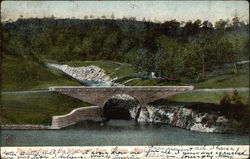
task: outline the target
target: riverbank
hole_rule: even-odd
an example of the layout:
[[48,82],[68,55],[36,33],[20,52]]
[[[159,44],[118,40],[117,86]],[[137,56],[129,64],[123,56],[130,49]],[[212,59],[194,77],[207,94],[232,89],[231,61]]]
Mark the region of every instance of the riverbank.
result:
[[[138,123],[159,124],[159,123],[168,125],[184,129],[191,131],[211,133],[240,133],[242,134],[249,133],[249,127],[247,127],[240,122],[236,120],[227,118],[225,115],[221,115],[218,113],[206,113],[191,109],[186,106],[194,107],[194,104],[185,105],[178,103],[180,104],[174,105],[174,104],[166,106],[167,105],[148,105],[142,106],[138,105],[130,109],[129,113],[131,114],[132,119]],[[92,121],[98,123],[108,123],[104,120],[100,121],[100,115],[94,116],[93,117],[86,116],[86,112],[93,108],[95,109],[98,107],[94,106],[94,107],[79,108],[75,109],[68,115],[60,116],[53,116],[52,126],[48,125],[34,125],[29,124],[23,125],[1,125],[1,129],[10,130],[14,129],[19,130],[32,130],[59,129],[63,129],[68,127],[72,127],[72,125],[77,125],[82,122],[87,121]],[[63,126],[57,125],[63,121]],[[81,114],[87,117],[78,116]],[[57,120],[61,117],[61,121]],[[87,115],[92,113],[87,112]],[[83,110],[85,112],[78,112]]]
[[6,130],[14,130],[12,129],[17,130],[39,130],[37,129],[42,130],[46,130],[51,129],[51,126],[47,125],[36,125],[26,124],[24,125],[1,125],[1,127],[0,125],[1,129]]
[[[125,120],[130,118],[139,123],[150,123],[155,124],[160,123],[192,131],[212,133],[249,133],[249,122],[247,117],[250,112],[233,112],[230,114],[225,114],[231,112],[222,112],[223,107],[217,104],[209,103],[201,103],[175,102],[171,102],[167,103],[163,100],[157,101],[150,104],[145,105],[141,105],[133,98],[128,98],[126,94],[125,96],[117,96],[115,99],[111,98],[109,102],[108,101],[104,107],[93,106],[87,107],[82,107],[74,109],[69,113],[64,115],[58,116],[53,116],[52,124],[12,124],[5,124],[1,126],[1,129],[28,129],[32,130],[39,129],[62,129],[78,123],[82,121],[86,121],[88,120],[101,122],[105,124],[106,120],[103,118],[102,111],[107,111],[112,110],[112,116],[114,117],[122,111],[129,113]],[[120,107],[115,109],[112,105],[117,106],[117,103]],[[239,117],[235,118],[235,114],[241,114]],[[232,115],[233,113],[234,117],[227,117]],[[123,100],[117,100],[118,98]],[[109,105],[110,101],[111,105]],[[106,107],[110,107],[109,109]]]

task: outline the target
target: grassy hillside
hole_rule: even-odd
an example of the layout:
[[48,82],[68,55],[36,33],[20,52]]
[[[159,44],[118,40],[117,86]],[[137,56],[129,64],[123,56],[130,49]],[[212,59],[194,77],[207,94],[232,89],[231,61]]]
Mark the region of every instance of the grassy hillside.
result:
[[[149,75],[152,71],[164,77],[177,79],[187,83],[194,83],[203,79],[216,67],[220,67],[223,65],[230,65],[234,61],[244,61],[248,60],[249,54],[249,24],[240,23],[233,26],[219,28],[209,25],[209,21],[187,21],[184,26],[179,22],[175,20],[166,21],[163,23],[140,21],[133,19],[81,19],[27,18],[27,19],[19,18],[17,21],[3,23],[2,28],[2,49],[5,54],[26,57],[35,57],[40,59],[53,60],[64,62],[77,60],[84,61],[88,60],[91,61],[105,60],[127,62],[131,64],[144,75]],[[113,76],[112,72],[121,79],[123,74],[134,76],[132,69],[124,69],[125,72],[118,71],[117,72],[111,71],[108,73]],[[207,58],[201,57],[205,53]],[[105,71],[112,70],[112,66]],[[236,22],[234,18],[230,23]],[[100,61],[100,65],[106,66]],[[27,34],[27,32],[32,32],[32,34]],[[115,65],[120,63],[114,63]]]
[[[20,57],[12,56],[5,55],[2,61],[2,91],[30,90],[42,89],[46,89],[50,86],[70,85],[74,86],[78,86],[82,85],[77,81],[70,77],[64,74],[63,72],[47,68],[39,63]],[[174,82],[157,79],[142,79],[139,73],[135,69],[132,65],[125,63],[116,62],[110,61],[70,61],[63,63],[75,67],[85,66],[92,65],[96,65],[105,70],[106,74],[112,78],[113,78],[116,83],[125,83],[126,86],[156,86],[179,85],[194,85],[192,84],[187,84],[179,82]],[[195,84],[195,88],[230,88],[249,87],[249,77],[248,68],[240,69],[240,73],[236,75],[232,73],[226,73],[226,74],[210,78],[203,82]],[[48,61],[52,63],[56,63],[58,62],[52,61]]]
[[89,104],[83,102],[77,99],[67,96],[59,94],[53,93],[35,93],[33,94],[3,94],[1,98],[2,108],[3,113],[1,119],[2,124],[51,124],[52,116],[57,115],[62,115],[66,114],[70,112],[75,108],[88,106]]
[[2,82],[1,80],[2,87],[2,91],[8,91],[29,90],[44,89],[48,89],[49,86],[68,85],[72,85],[77,86],[81,85],[81,84],[72,78],[68,77],[59,71],[52,70],[45,67],[40,64],[30,60],[20,57],[13,56],[9,56],[5,55],[2,60]]
[[[62,64],[66,64],[73,67],[78,67],[85,66],[94,65],[98,66],[104,70],[109,77],[117,79],[114,81],[118,83],[123,83],[126,81],[125,85],[128,86],[158,86],[179,85],[194,85],[196,89],[197,88],[233,88],[248,87],[249,85],[249,78],[248,67],[246,67],[240,68],[239,73],[240,74],[236,75],[229,69],[228,68],[224,70],[224,75],[219,75],[212,77],[209,78],[205,81],[200,83],[194,84],[190,84],[179,82],[170,81],[166,81],[159,79],[145,79],[141,78],[140,74],[135,70],[134,66],[126,63],[123,63],[111,61],[69,61]],[[58,63],[54,61],[53,61],[52,63]],[[129,81],[126,80],[132,79]]]
[[209,79],[201,83],[196,84],[195,87],[198,88],[236,88],[245,87],[249,87],[249,75],[247,74],[242,74],[236,75],[233,74],[229,75],[223,75]]
[[[220,69],[216,68],[209,74],[214,75],[205,81],[200,83],[195,84],[195,87],[198,88],[240,88],[245,87],[245,88],[249,87],[249,63],[245,63],[245,64],[238,65],[238,74],[235,74],[232,65],[228,65],[221,68]],[[218,75],[218,72],[220,72],[220,75]]]
[[175,82],[171,82],[165,81],[158,79],[135,79],[131,81],[130,81],[124,85],[129,86],[167,86],[182,85],[187,85],[187,84]]
[[[177,95],[166,98],[166,99],[170,101],[181,102],[200,102],[215,103],[219,104],[220,102],[220,101],[225,94],[229,94],[231,97],[232,93],[233,92],[228,93],[222,92],[185,92],[187,93],[177,94]],[[243,104],[248,105],[249,103],[249,92],[247,91],[243,91],[245,92],[239,92],[239,96],[240,96],[243,103]]]
[[[107,75],[116,80],[113,80],[118,83],[122,83],[126,82],[125,85],[128,86],[158,86],[177,85],[185,85],[185,84],[174,82],[169,82],[158,79],[144,79],[140,78],[140,74],[135,69],[133,65],[127,63],[123,63],[110,61],[72,61],[64,63],[70,65],[68,66],[76,67],[92,65],[95,65],[101,68],[105,71]],[[131,81],[127,81],[130,80],[131,78]]]

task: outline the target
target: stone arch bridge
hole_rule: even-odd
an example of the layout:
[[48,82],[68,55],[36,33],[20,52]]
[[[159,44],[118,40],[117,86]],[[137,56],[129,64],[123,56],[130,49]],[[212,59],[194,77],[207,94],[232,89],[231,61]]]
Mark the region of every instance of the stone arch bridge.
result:
[[76,98],[94,105],[102,105],[111,97],[117,94],[126,94],[131,96],[137,99],[143,105],[153,101],[180,93],[187,91],[193,90],[193,86],[120,86],[104,87],[97,86],[99,87],[83,86],[58,86],[56,87],[49,87],[49,90],[70,96]]
[[195,88],[192,86],[114,86],[108,87],[100,86],[96,87],[90,86],[57,86],[53,87],[49,87],[49,91],[57,92],[63,94],[79,99],[86,102],[97,106],[83,108],[79,108],[74,110],[70,113],[62,116],[54,116],[52,122],[52,129],[57,129],[72,125],[80,121],[85,120],[90,120],[101,119],[103,116],[103,107],[108,100],[114,96],[120,94],[125,94],[135,98],[142,106],[159,99],[163,98],[187,91],[191,91]]

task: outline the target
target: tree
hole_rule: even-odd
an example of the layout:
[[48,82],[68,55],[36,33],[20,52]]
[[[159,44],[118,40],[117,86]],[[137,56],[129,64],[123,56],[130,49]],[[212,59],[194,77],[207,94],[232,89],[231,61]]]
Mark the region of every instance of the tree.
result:
[[209,29],[207,30],[213,29],[213,24],[211,22],[207,21],[203,21],[202,25],[202,29]]
[[87,14],[86,16],[85,14],[84,19],[87,20],[88,18]]
[[165,76],[174,78],[178,78],[183,73],[185,62],[185,56],[183,53],[183,47],[180,46],[178,41],[173,39],[171,39],[165,36],[162,36],[157,39],[157,42],[160,46],[161,47],[157,50],[154,61],[155,61],[155,69],[158,75]]
[[86,58],[90,56],[93,56],[94,50],[94,43],[91,37],[88,37],[84,38],[79,49],[78,51],[77,49],[77,53],[84,58],[86,57]]
[[148,50],[144,48],[140,48],[136,50],[136,55],[137,55],[135,59],[134,60],[135,63],[133,64],[136,66],[137,70],[141,72],[143,76],[144,77],[148,77],[153,70],[154,72],[154,57],[152,56],[153,54],[148,51]]
[[234,27],[239,27],[240,25],[240,18],[236,16],[236,18],[235,16],[232,20],[231,26]]
[[232,64],[233,62],[234,70],[235,74],[238,74],[239,70],[237,63],[238,60],[243,48],[245,47],[241,45],[244,45],[244,40],[241,36],[236,33],[235,33],[233,34],[232,34],[227,37],[229,41],[230,44],[228,48],[230,49],[230,51],[228,55],[228,56],[230,60]]
[[101,16],[102,19],[106,19],[106,16],[104,15]]
[[115,59],[117,54],[116,55],[116,50],[118,47],[118,33],[116,32],[114,32],[111,34],[107,37],[106,37],[105,41],[103,45],[103,57],[108,60]]
[[172,21],[167,21],[162,24],[161,27],[162,32],[166,35],[170,36],[175,37],[179,35],[180,27],[180,22],[179,22],[175,20],[170,20]]
[[128,20],[135,21],[136,21],[136,17],[129,17]]
[[111,19],[114,20],[115,18],[114,13],[111,14]]
[[215,22],[215,28],[218,29],[226,29],[224,28],[228,27],[229,23],[229,20],[225,20],[221,19],[220,20]]
[[212,60],[210,60],[214,57],[210,57],[213,55],[212,41],[213,41],[212,37],[213,38],[210,34],[204,33],[205,34],[201,34],[197,37],[198,38],[194,40],[196,48],[197,57],[200,59],[202,67],[202,79],[205,80],[206,80],[207,76],[206,71],[207,73],[207,67],[208,69],[211,65],[212,67]]

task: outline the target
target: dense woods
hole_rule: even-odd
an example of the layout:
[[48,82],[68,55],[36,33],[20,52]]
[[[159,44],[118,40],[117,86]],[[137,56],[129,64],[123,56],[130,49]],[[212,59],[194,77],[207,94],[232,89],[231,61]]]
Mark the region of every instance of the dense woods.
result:
[[238,75],[239,70],[237,62],[249,59],[249,24],[246,24],[236,17],[231,20],[219,20],[213,25],[211,22],[198,20],[185,22],[179,22],[175,20],[167,21],[163,23],[157,23],[145,21],[137,21],[132,18],[116,20],[114,19],[56,19],[52,17],[40,19],[36,18],[24,19],[21,18],[14,22],[6,22],[2,24],[2,53],[4,59],[4,55],[19,56],[41,62],[49,60],[60,62],[78,60],[108,60],[131,63],[143,76],[147,77],[151,72],[155,72],[158,76],[178,79],[188,82],[198,82],[206,79],[208,73],[227,65],[232,66],[233,72]]

